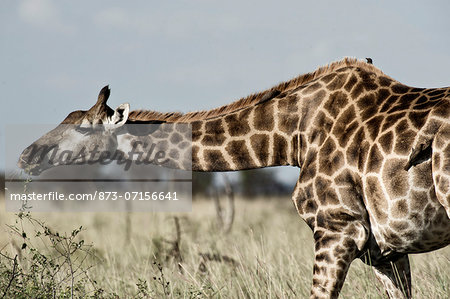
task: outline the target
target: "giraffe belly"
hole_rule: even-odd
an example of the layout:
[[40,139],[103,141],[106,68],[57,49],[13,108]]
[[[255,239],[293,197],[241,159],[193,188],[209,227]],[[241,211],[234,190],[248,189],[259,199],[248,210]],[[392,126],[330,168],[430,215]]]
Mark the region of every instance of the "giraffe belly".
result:
[[[431,161],[429,160],[412,167],[407,171],[402,167],[395,167],[396,163],[403,165],[405,160],[397,161],[386,161],[386,165],[391,165],[391,169],[387,169],[383,174],[381,185],[378,189],[369,189],[372,183],[369,175],[366,181],[366,197],[372,232],[383,255],[396,252],[401,253],[420,253],[444,247],[450,243],[450,220],[447,216],[446,211],[437,199],[433,183],[431,167]],[[376,191],[371,193],[367,191]]]

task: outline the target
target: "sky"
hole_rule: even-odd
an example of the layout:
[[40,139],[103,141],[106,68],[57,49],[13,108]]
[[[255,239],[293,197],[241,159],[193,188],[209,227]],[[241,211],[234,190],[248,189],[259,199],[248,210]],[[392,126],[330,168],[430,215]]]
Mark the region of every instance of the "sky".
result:
[[[111,89],[110,106],[114,108],[124,102],[130,103],[131,109],[144,109],[185,112],[208,109],[226,104],[254,92],[263,90],[281,82],[347,56],[359,58],[372,57],[375,65],[388,75],[408,85],[420,87],[441,87],[450,85],[450,1],[216,1],[212,0],[166,1],[4,0],[0,2],[0,86],[3,109],[0,126],[1,155],[4,156],[6,127],[15,124],[59,124],[70,111],[90,108],[95,102],[99,90],[108,83]],[[284,178],[295,180],[297,170],[287,170]],[[5,165],[2,158],[0,169]]]

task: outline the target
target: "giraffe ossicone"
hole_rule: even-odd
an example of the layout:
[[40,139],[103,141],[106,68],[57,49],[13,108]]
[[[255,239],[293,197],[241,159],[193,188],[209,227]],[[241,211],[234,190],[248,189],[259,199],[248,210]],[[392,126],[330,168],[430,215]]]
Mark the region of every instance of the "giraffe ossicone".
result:
[[[391,78],[370,63],[347,58],[266,90],[213,110],[187,113],[163,113],[152,111],[129,111],[127,104],[113,111],[106,103],[110,88],[103,88],[96,103],[90,110],[71,112],[62,123],[89,126],[97,124],[108,124],[118,127],[124,124],[143,123],[177,126],[190,125],[193,140],[184,146],[191,148],[191,156],[182,154],[183,130],[172,129],[162,141],[168,149],[177,145],[172,155],[168,156],[170,167],[190,168],[195,171],[229,171],[287,165],[300,167],[300,176],[293,192],[292,199],[300,215],[314,232],[315,256],[311,294],[311,298],[337,298],[351,262],[358,257],[373,266],[376,274],[391,298],[411,297],[411,282],[408,255],[430,251],[447,246],[450,239],[450,88],[416,88],[407,86]],[[94,135],[75,138],[77,131],[64,135],[57,128],[36,141],[35,145],[61,144],[65,136],[86,145],[100,144],[118,148],[130,146],[125,134]],[[43,166],[28,160],[29,148],[21,154],[19,167],[38,170]]]

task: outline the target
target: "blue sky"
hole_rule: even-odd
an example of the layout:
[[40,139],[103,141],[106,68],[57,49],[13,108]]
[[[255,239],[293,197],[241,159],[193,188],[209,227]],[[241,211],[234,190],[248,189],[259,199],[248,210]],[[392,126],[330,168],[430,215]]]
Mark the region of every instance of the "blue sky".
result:
[[29,0],[15,1],[5,0],[0,3],[0,86],[2,101],[1,140],[4,144],[4,124],[30,123],[58,124],[70,111],[92,107],[101,87],[109,83],[112,90],[109,104],[114,107],[123,102],[129,102],[132,109],[144,108],[165,111],[188,111],[214,108],[298,75],[347,56],[360,58],[372,57],[376,65],[389,75],[406,84],[423,87],[450,86],[450,1],[216,1],[197,0],[181,1],[109,1]]

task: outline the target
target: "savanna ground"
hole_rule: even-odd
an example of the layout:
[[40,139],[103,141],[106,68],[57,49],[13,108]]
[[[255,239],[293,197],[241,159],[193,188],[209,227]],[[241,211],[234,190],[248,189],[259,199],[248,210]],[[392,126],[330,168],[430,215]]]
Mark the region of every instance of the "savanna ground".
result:
[[[83,244],[91,254],[83,262],[84,272],[90,281],[81,280],[88,293],[73,292],[76,297],[89,295],[110,298],[308,298],[312,277],[313,245],[311,231],[297,214],[289,198],[265,199],[261,198],[253,201],[237,199],[235,220],[230,233],[225,234],[218,225],[214,206],[211,200],[194,200],[192,213],[130,213],[129,218],[123,213],[33,213],[32,217],[44,222],[53,233],[35,236],[36,225],[26,225],[26,219],[20,220],[16,214],[5,212],[4,200],[1,201],[0,220],[1,231],[0,242],[1,253],[13,257],[18,254],[17,267],[29,268],[34,260],[30,258],[27,265],[21,265],[20,259],[39,251],[50,252],[52,242],[45,238],[56,238],[60,235],[71,236],[71,232],[82,226],[82,231],[75,233],[74,243],[84,240]],[[417,298],[447,298],[450,293],[450,247],[430,253],[411,256],[413,287],[413,295]],[[371,269],[357,259],[352,265],[339,298],[384,298],[384,294]],[[176,238],[175,215],[180,223],[180,237],[179,252],[172,243]],[[9,271],[3,271],[3,280],[8,286],[12,260],[9,260]],[[9,224],[19,228],[19,235],[12,233]],[[27,237],[21,236],[20,230],[27,231]],[[94,295],[93,288],[102,289]],[[70,292],[58,296],[70,297]],[[5,292],[0,289],[0,297]],[[74,259],[74,264],[81,261]],[[24,249],[23,242],[28,243]],[[82,275],[73,280],[81,279]]]

